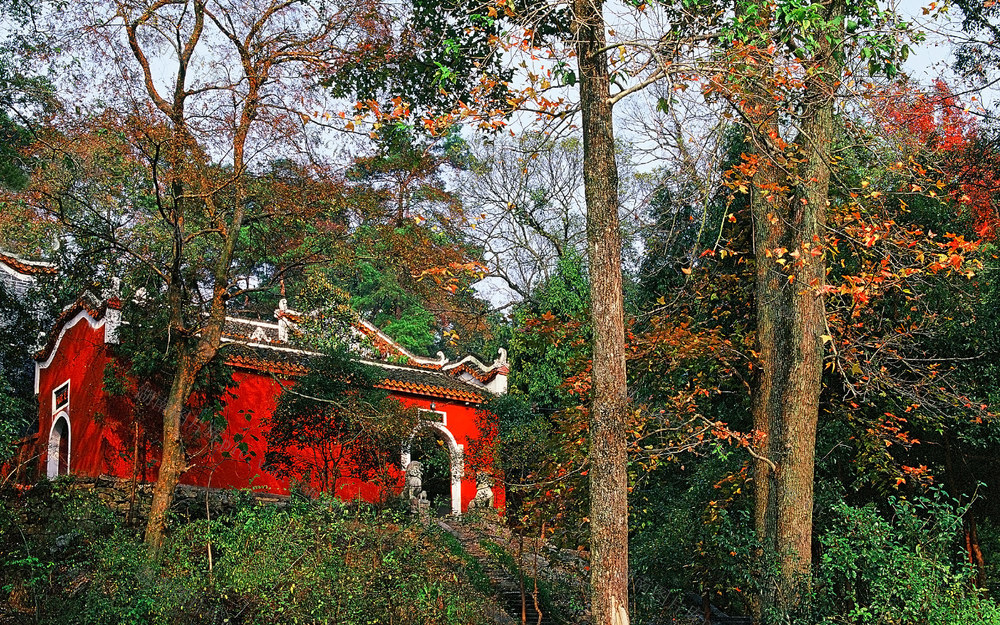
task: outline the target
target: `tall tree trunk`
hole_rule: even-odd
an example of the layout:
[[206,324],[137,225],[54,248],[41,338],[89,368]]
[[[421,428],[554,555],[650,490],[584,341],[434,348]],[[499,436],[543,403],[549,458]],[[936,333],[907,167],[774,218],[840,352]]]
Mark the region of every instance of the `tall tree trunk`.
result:
[[163,432],[162,457],[156,482],[154,486],[150,513],[145,532],[144,541],[152,554],[160,552],[165,534],[167,515],[173,502],[174,491],[187,467],[181,435],[184,411],[198,375],[215,356],[221,341],[221,333],[225,318],[225,299],[218,295],[223,291],[217,288],[210,315],[193,346],[186,345],[178,349],[178,362],[163,414]]
[[[808,251],[820,244],[813,242],[822,224],[823,208],[786,197],[759,197],[752,202],[755,231],[758,360],[757,383],[753,406],[754,429],[764,435],[764,454],[772,464],[758,459],[755,468],[755,525],[760,541],[779,569],[776,584],[767,579],[762,590],[763,614],[781,612],[795,604],[799,586],[808,579],[811,559],[814,454],[822,371],[824,307],[816,288],[823,284],[824,264],[821,256],[814,256]],[[774,249],[800,250],[802,265],[779,264]],[[775,180],[773,167],[764,166],[758,174],[761,183]],[[757,188],[756,195],[765,195]]]
[[186,158],[198,144],[188,132],[185,114],[186,97],[185,78],[194,47],[200,36],[204,15],[204,3],[196,0],[193,4],[198,25],[176,75],[173,104],[160,108],[170,117],[173,124],[171,146],[174,151],[174,166],[177,171],[172,184],[174,242],[168,298],[171,309],[171,329],[181,336],[176,371],[163,415],[163,452],[144,540],[151,553],[158,553],[162,546],[166,525],[166,516],[173,501],[174,491],[186,467],[180,428],[185,407],[197,377],[218,352],[226,316],[231,267],[245,212],[243,176],[245,169],[245,143],[258,110],[261,81],[251,62],[247,47],[230,37],[237,45],[247,77],[248,89],[233,138],[233,176],[229,185],[233,193],[233,212],[229,222],[219,221],[220,250],[212,271],[213,293],[206,321],[193,332],[186,322],[186,309],[191,305],[184,296],[185,226],[186,211],[198,208],[212,214],[220,212],[211,193],[203,197],[201,203],[193,203],[185,194]]
[[163,414],[163,433],[162,456],[157,480],[154,486],[150,513],[145,532],[144,540],[151,552],[158,553],[162,546],[166,527],[167,515],[172,504],[174,491],[186,466],[181,438],[181,425],[185,406],[197,374],[189,357],[183,354],[179,359],[177,372],[174,377]]
[[[755,528],[766,555],[765,575],[773,564],[777,569],[777,579],[764,576],[756,618],[759,623],[777,621],[798,603],[810,584],[815,444],[822,382],[825,311],[820,289],[824,286],[826,266],[822,248],[829,197],[834,94],[838,83],[840,67],[828,38],[820,36],[823,43],[808,67],[798,125],[798,135],[789,147],[781,145],[777,108],[762,103],[755,135],[760,158],[754,179],[751,209],[754,227],[755,279],[758,361],[753,407],[753,427],[763,435],[763,458],[755,461]],[[830,9],[829,17],[840,12],[842,7],[838,1]],[[837,41],[839,33],[823,33]]]
[[625,369],[621,244],[618,214],[618,175],[616,167],[609,80],[605,51],[605,31],[601,1],[575,0],[574,5],[584,148],[584,181],[587,210],[587,230],[593,334],[592,401],[590,417],[590,466],[591,612],[594,625],[628,625],[628,518],[625,417],[627,397]]

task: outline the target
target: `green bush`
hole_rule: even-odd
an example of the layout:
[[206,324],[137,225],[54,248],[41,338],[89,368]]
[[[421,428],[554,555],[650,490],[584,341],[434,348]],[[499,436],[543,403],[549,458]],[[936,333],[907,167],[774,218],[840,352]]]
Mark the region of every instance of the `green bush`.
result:
[[25,540],[4,543],[0,565],[5,572],[4,597],[35,608],[22,613],[23,622],[108,624],[321,623],[475,624],[488,621],[484,594],[468,580],[467,563],[449,551],[438,533],[405,522],[398,513],[344,505],[332,499],[294,501],[284,508],[248,504],[228,515],[175,524],[159,559],[150,559],[137,530],[123,527],[97,502],[80,492],[65,496],[103,521],[82,527],[68,549],[52,551],[67,527],[74,525],[73,513],[34,517],[35,522],[26,522],[37,506],[21,502],[0,516],[0,538],[24,534]]
[[633,591],[632,598],[637,622],[656,622],[665,614],[687,611],[693,595],[710,600],[717,608],[730,615],[748,614],[750,609],[749,598],[761,565],[747,491],[749,487],[736,454],[720,452],[706,455],[682,469],[675,464],[665,464],[645,476],[647,481],[631,495],[630,521],[631,537],[629,551]]
[[11,622],[52,623],[66,622],[62,615],[76,613],[87,582],[89,568],[106,537],[112,534],[117,523],[114,515],[89,492],[74,488],[71,480],[62,478],[53,482],[44,481],[27,493],[18,495],[13,491],[0,492],[0,617],[10,615]]
[[913,501],[898,497],[890,501],[891,519],[883,518],[873,505],[853,507],[841,502],[834,505],[831,523],[819,537],[821,552],[814,574],[811,607],[797,619],[802,625],[825,622],[832,623],[903,625],[1000,624],[1000,608],[974,587],[974,572],[963,559],[959,546],[963,510],[939,490]]

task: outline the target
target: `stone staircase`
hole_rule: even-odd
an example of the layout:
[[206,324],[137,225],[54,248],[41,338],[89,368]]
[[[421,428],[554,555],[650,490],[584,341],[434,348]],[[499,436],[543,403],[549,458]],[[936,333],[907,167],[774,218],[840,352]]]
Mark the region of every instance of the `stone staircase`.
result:
[[[498,563],[495,555],[489,553],[481,546],[484,539],[501,543],[505,541],[489,534],[489,530],[475,523],[469,524],[453,517],[432,519],[440,529],[453,535],[460,543],[467,554],[479,562],[491,585],[499,607],[505,614],[495,616],[494,620],[499,625],[555,625],[556,621],[551,615],[543,613],[540,619],[532,595],[532,583],[530,577],[526,579],[523,596],[518,578]],[[691,593],[685,596],[674,598],[669,611],[673,616],[654,623],[677,623],[710,625],[752,625],[751,617],[727,615],[714,606],[710,606],[710,617],[706,618],[701,596]],[[521,566],[531,569],[527,562],[523,562]]]
[[530,579],[525,581],[523,599],[519,580],[497,563],[495,559],[482,548],[480,535],[459,521],[453,519],[443,520],[438,519],[437,524],[440,528],[456,537],[467,554],[479,562],[490,582],[500,606],[505,612],[506,619],[497,621],[506,625],[555,625],[555,621],[547,614],[539,614],[532,596],[532,588]]

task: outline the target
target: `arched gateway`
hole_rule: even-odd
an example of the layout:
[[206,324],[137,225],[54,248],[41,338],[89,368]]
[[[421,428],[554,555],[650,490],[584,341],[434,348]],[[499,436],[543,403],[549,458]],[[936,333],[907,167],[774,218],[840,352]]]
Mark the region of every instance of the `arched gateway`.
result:
[[464,446],[459,444],[444,424],[433,421],[421,420],[411,433],[408,440],[404,442],[402,449],[400,467],[405,470],[411,464],[411,449],[414,438],[425,428],[433,430],[442,437],[449,452],[450,465],[451,503],[450,509],[452,515],[459,516],[462,512],[462,484],[464,476]]
[[48,441],[46,467],[46,476],[50,479],[69,474],[71,433],[69,422],[65,414],[61,412],[54,420],[51,427]]

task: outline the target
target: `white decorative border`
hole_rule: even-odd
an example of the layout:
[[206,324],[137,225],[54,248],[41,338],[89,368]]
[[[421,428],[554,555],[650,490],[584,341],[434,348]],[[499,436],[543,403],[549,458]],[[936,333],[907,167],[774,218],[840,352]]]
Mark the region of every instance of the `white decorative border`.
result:
[[[53,388],[52,393],[51,411],[53,415],[61,411],[65,408],[67,412],[69,408],[71,395],[71,380],[67,379],[65,382]],[[66,388],[66,402],[62,405],[58,404],[57,396],[58,392],[64,387]]]

